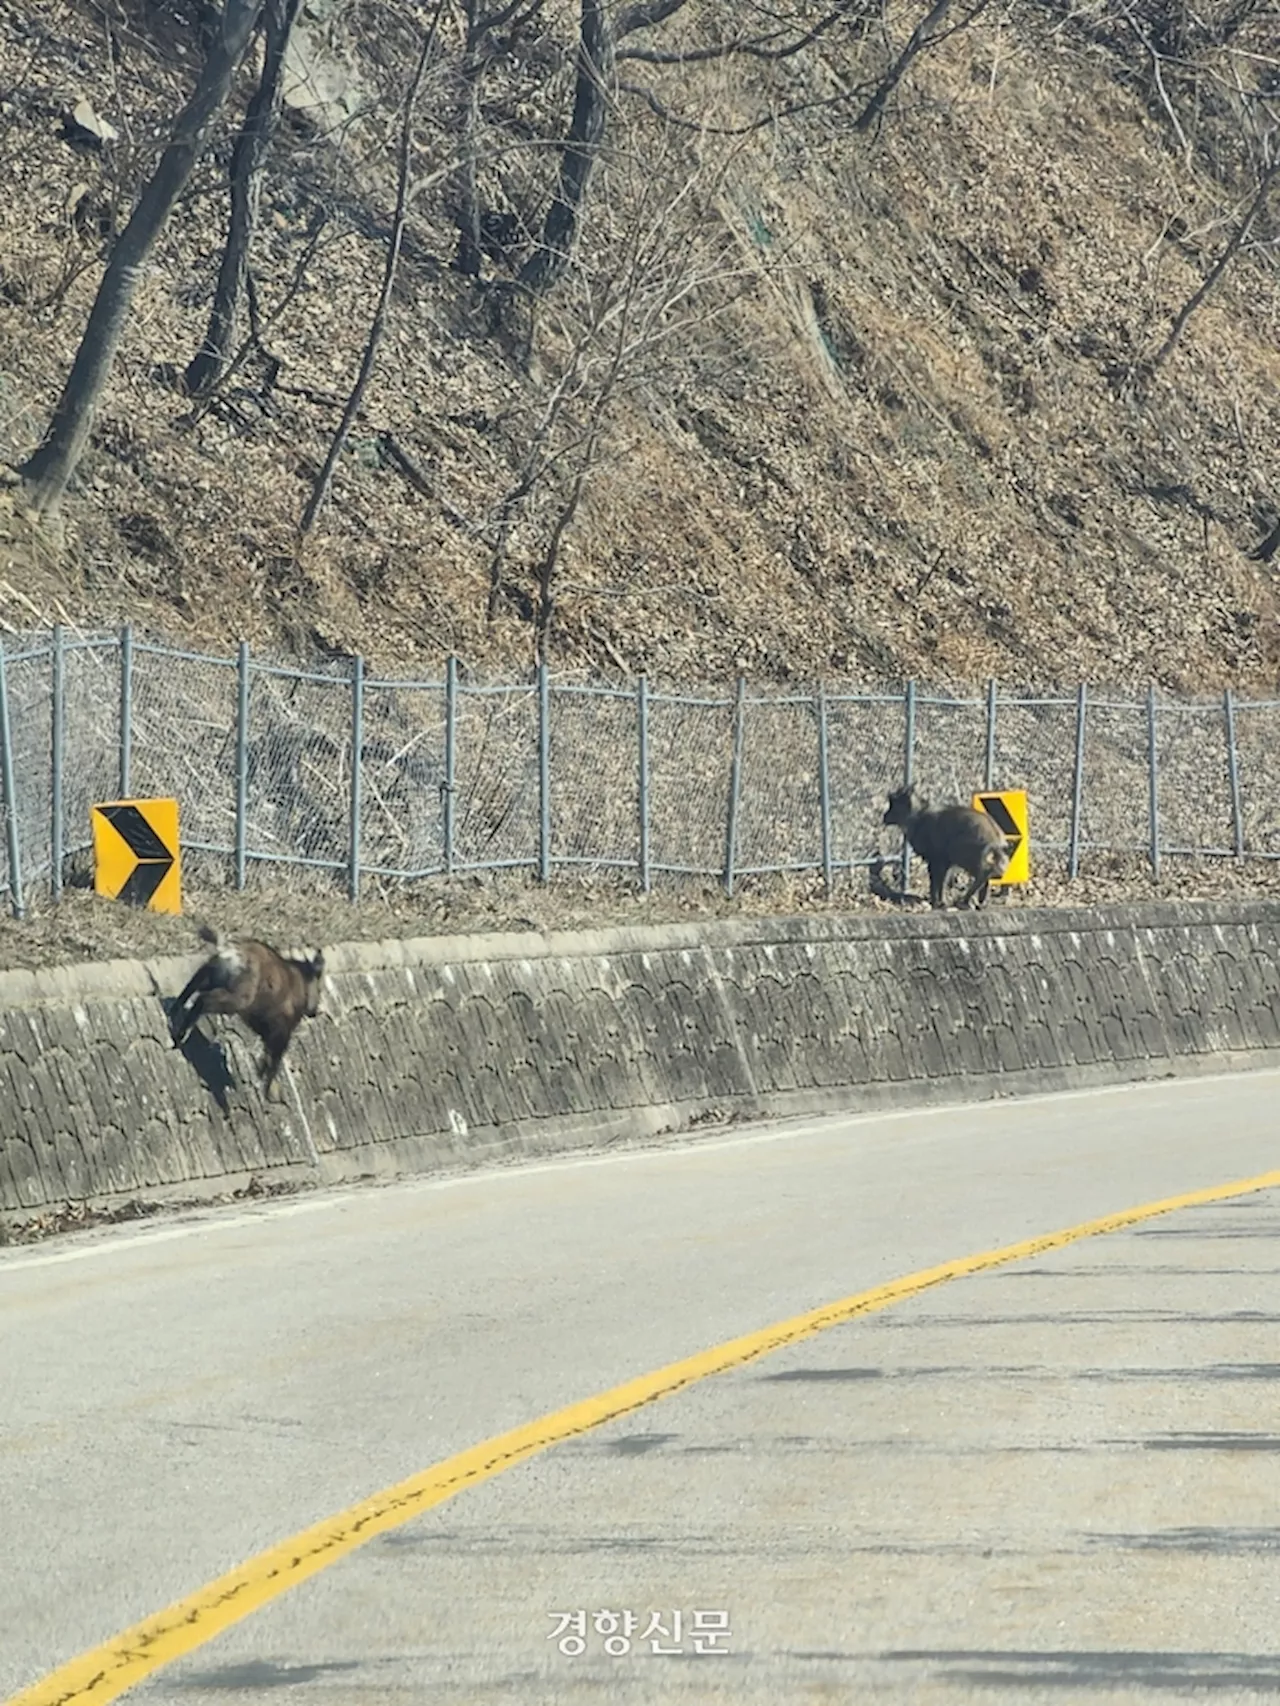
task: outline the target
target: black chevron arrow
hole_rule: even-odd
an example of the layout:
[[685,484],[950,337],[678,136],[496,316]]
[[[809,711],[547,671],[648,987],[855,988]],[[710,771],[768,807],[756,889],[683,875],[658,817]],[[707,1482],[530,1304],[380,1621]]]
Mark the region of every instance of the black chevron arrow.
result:
[[1021,840],[1021,829],[1004,801],[997,795],[980,795],[983,810],[989,815],[1007,838],[1011,838],[1016,842]]
[[174,856],[139,809],[132,804],[117,804],[103,808],[103,814],[133,853],[138,862],[119,892],[118,898],[126,903],[141,906],[147,906],[174,862]]
[[161,861],[143,861],[138,863],[116,897],[125,903],[139,906],[147,906],[173,864],[172,858]]
[[1003,799],[995,795],[981,795],[980,798],[982,809],[990,816],[1005,838],[1007,855],[1011,863],[1016,857],[1023,838],[1021,830]]

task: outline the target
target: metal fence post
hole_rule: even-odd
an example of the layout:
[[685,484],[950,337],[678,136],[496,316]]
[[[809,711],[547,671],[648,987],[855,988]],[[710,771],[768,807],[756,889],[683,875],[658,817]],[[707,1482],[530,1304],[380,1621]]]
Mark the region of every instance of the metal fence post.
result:
[[1154,683],[1148,688],[1147,707],[1149,762],[1149,795],[1150,853],[1154,877],[1159,878],[1160,872],[1157,735],[1157,716]]
[[649,698],[647,677],[643,674],[639,677],[637,694],[638,748],[639,869],[642,892],[648,893],[651,887],[649,801]]
[[829,776],[828,715],[825,684],[820,682],[817,697],[817,709],[819,756],[819,793],[822,863],[826,896],[830,897],[833,886],[833,865],[831,811]]
[[538,731],[539,753],[539,829],[538,874],[541,884],[549,881],[551,866],[550,732],[549,677],[547,664],[541,661],[538,667],[539,724]]
[[734,713],[732,757],[726,831],[724,879],[725,893],[731,897],[733,893],[736,855],[737,829],[743,745],[746,677],[738,676]]
[[0,785],[2,789],[7,845],[11,907],[15,918],[22,919],[25,913],[22,879],[18,813],[14,773],[12,737],[3,642],[0,638]]
[[443,788],[443,816],[444,870],[447,875],[453,875],[455,860],[455,798],[457,711],[457,659],[451,653],[447,659],[445,705],[446,715],[445,738],[445,774]]
[[64,827],[65,696],[65,641],[63,624],[54,626],[51,671],[50,873],[51,899],[56,903],[61,899],[65,836]]
[[[904,751],[904,786],[910,787],[914,780],[914,767],[916,724],[916,684],[913,678],[906,683],[904,698],[905,736]],[[911,849],[904,830],[901,863],[901,886],[905,891],[909,884],[911,857]]]
[[120,652],[120,737],[119,760],[119,792],[121,799],[129,799],[131,791],[133,670],[134,653],[132,624],[126,623],[121,628],[119,640]]
[[989,791],[994,787],[996,747],[997,683],[993,677],[988,683],[987,702],[985,763],[984,768],[984,788]]
[[235,831],[235,888],[243,891],[246,882],[247,860],[248,762],[250,700],[250,652],[248,642],[239,642],[237,676],[236,778]]
[[363,730],[364,666],[362,656],[358,654],[352,657],[351,680],[352,704],[351,743],[351,770],[349,874],[349,898],[353,903],[358,901],[360,892],[361,800]]
[[1077,701],[1075,751],[1069,845],[1069,878],[1075,879],[1078,874],[1081,836],[1087,694],[1086,686],[1083,682],[1078,686]]
[[1236,738],[1233,693],[1228,687],[1224,692],[1224,715],[1228,770],[1232,809],[1235,857],[1243,859],[1245,851],[1244,830]]

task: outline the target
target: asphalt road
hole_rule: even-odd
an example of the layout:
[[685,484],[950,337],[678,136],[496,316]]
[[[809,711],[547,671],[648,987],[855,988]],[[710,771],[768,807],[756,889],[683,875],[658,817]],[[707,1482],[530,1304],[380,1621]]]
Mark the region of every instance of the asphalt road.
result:
[[[138,1682],[129,1700],[192,1703],[815,1701],[1256,1700],[1280,1693],[1279,1193],[1270,1191],[1179,1211],[931,1288],[569,1438],[383,1533]],[[477,1442],[742,1334],[933,1265],[1279,1166],[1275,1073],[912,1114],[796,1124],[652,1152],[311,1197],[0,1252],[0,1700],[277,1542]],[[588,1612],[580,1655],[570,1620],[555,1640],[556,1613]]]

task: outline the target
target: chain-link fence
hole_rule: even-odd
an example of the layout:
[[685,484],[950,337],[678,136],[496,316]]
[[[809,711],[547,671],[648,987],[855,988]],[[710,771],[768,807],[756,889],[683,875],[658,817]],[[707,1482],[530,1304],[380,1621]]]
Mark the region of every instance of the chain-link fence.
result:
[[59,629],[0,646],[0,787],[4,810],[3,888],[15,913],[38,885],[58,895],[70,866],[91,845],[90,806],[125,799],[177,797],[184,853],[205,855],[239,888],[253,865],[313,868],[357,898],[363,878],[410,880],[470,871],[525,868],[544,881],[561,872],[628,873],[642,887],[680,876],[717,876],[729,890],[745,875],[815,871],[828,879],[876,861],[889,836],[880,826],[886,793],[909,778],[938,800],[992,788],[1027,790],[1034,858],[1075,871],[1090,852],[1136,852],[1150,858],[1280,858],[1280,701],[1182,701],[1155,694],[1002,692],[995,683],[971,699],[917,691],[756,693],[740,680],[726,691],[701,693],[553,682],[544,670],[525,684],[474,682],[451,660],[443,679],[369,679],[359,658],[304,670],[255,658],[243,643],[233,657],[194,654],[119,633],[75,634]]

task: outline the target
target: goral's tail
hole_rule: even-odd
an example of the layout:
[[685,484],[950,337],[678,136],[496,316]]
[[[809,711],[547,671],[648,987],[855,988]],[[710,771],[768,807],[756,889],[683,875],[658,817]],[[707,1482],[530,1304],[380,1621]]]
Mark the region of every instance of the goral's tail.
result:
[[201,940],[217,949],[223,947],[221,934],[206,923],[202,922],[198,927],[198,933]]

